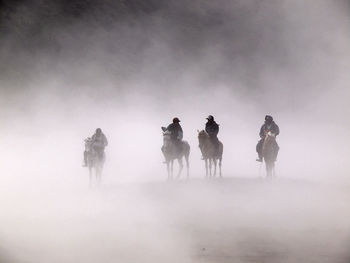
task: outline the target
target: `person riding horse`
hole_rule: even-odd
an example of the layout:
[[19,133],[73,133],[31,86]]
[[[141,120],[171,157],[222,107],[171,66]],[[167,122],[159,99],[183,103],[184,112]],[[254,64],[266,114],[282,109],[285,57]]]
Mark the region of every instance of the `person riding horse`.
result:
[[86,167],[87,165],[87,157],[89,153],[93,150],[95,151],[100,158],[104,158],[104,150],[107,145],[108,145],[108,141],[106,137],[100,128],[97,128],[95,134],[90,138],[89,136],[85,141],[84,161],[84,162],[83,166]]
[[213,116],[211,115],[210,115],[206,118],[207,120],[207,122],[205,126],[205,130],[208,134],[211,142],[212,142],[216,149],[220,148],[219,147],[219,141],[217,136],[219,131],[219,126],[215,121]]
[[179,118],[175,117],[172,122],[173,123],[169,124],[165,131],[169,131],[171,133],[170,137],[172,141],[177,148],[178,151],[180,151],[182,146],[181,142],[183,138],[183,132],[182,127],[181,127]]
[[[269,115],[266,115],[265,118],[265,122],[261,127],[259,135],[261,139],[259,141],[256,147],[256,150],[258,154],[258,159],[256,159],[256,161],[261,162],[263,161],[263,157],[262,150],[264,141],[267,133],[270,132],[276,136],[279,135],[280,131],[278,125],[273,121],[273,117]],[[276,142],[275,149],[275,151],[278,152],[279,148],[279,147]]]
[[175,117],[172,122],[168,127],[161,127],[163,134],[163,145],[161,149],[165,158],[164,162],[167,166],[168,175],[168,179],[171,179],[173,176],[173,162],[177,159],[179,164],[179,168],[178,177],[179,177],[181,173],[183,168],[183,164],[182,160],[185,158],[187,170],[187,178],[189,175],[189,164],[190,146],[187,141],[183,141],[183,131],[181,125],[178,123],[180,122],[179,118]]

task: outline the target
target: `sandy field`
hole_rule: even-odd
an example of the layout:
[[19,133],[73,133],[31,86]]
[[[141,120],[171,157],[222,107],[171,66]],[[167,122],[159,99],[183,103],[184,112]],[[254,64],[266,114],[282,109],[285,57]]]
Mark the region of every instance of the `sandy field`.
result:
[[225,178],[212,180],[196,179],[185,181],[137,183],[94,186],[90,188],[79,187],[67,189],[58,187],[53,191],[42,187],[33,191],[11,192],[4,190],[6,200],[1,200],[1,262],[7,263],[70,262],[120,262],[124,263],[145,262],[186,262],[225,263],[230,262],[303,263],[350,263],[349,245],[350,241],[350,211],[349,207],[350,195],[347,187],[311,182],[282,179],[267,180],[261,179]]

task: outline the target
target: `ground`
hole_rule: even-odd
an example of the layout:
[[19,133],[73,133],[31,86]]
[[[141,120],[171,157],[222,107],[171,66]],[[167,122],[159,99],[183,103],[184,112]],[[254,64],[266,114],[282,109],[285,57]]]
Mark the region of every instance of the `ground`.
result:
[[40,192],[29,191],[21,196],[8,194],[7,200],[0,200],[4,212],[1,218],[1,244],[0,248],[1,262],[76,262],[177,262],[211,262],[215,263],[238,262],[297,263],[301,262],[330,263],[350,263],[350,234],[349,207],[350,195],[345,186],[283,179],[267,180],[261,179],[228,178],[208,180],[194,179],[187,181],[102,185],[98,187],[87,188],[44,190]]

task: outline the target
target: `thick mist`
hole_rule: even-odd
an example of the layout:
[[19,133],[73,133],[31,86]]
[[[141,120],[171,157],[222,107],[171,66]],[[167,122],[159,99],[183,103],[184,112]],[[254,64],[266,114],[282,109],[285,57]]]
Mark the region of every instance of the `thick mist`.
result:
[[[89,1],[55,1],[51,3],[36,1],[3,2],[0,13],[0,123],[1,204],[3,208],[0,233],[0,256],[7,262],[220,262],[348,262],[350,233],[348,200],[350,143],[349,72],[350,40],[348,36],[350,25],[348,1],[215,1]],[[166,183],[166,171],[161,152],[162,136],[160,127],[168,125],[175,116],[179,117],[184,131],[184,137],[191,145],[190,166],[190,182]],[[203,129],[208,114],[213,114],[220,125],[219,139],[224,143],[223,181],[204,181],[204,166],[198,146],[197,131]],[[272,114],[282,133],[277,137],[280,148],[276,169],[277,180],[263,181],[264,169],[256,161],[255,146],[259,138],[258,133],[266,114]],[[85,138],[92,135],[99,126],[109,139],[101,187],[89,187],[87,170],[81,167]]]

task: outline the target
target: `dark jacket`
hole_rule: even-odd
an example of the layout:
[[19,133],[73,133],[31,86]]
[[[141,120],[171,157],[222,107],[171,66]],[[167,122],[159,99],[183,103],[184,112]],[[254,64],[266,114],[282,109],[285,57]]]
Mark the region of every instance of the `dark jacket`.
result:
[[264,138],[267,132],[268,133],[270,131],[276,135],[276,136],[279,135],[280,131],[278,125],[273,121],[269,124],[268,124],[265,122],[262,126],[260,130],[260,132],[259,134],[261,138]]
[[183,136],[183,131],[181,125],[178,123],[170,123],[172,124],[168,125],[167,130],[171,132],[171,138],[174,140],[182,140]]
[[93,146],[103,148],[106,147],[108,145],[108,141],[106,137],[102,132],[100,136],[98,136],[95,134],[92,136],[91,141],[92,145],[95,145]]
[[209,136],[213,136],[216,137],[219,131],[219,125],[214,121],[209,121],[206,123],[205,130],[209,135]]

